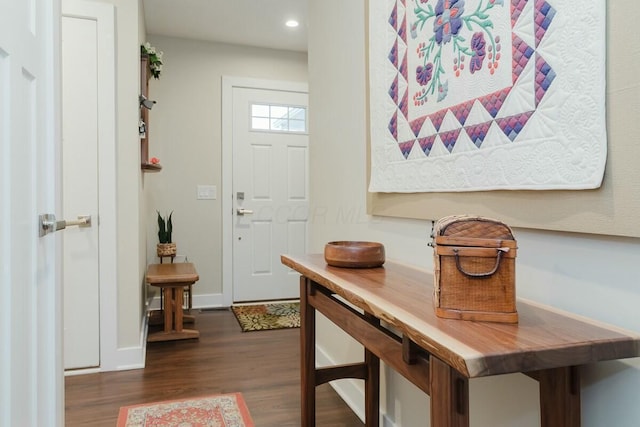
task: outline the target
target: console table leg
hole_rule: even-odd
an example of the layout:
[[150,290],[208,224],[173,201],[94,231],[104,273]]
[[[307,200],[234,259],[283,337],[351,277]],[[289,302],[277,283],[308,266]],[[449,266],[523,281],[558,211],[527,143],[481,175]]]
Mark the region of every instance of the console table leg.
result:
[[580,383],[578,367],[571,367],[559,368],[539,371],[541,422],[541,427],[553,427],[557,426],[570,427],[579,427],[581,423],[580,392]]
[[380,403],[380,362],[379,358],[369,351],[365,349],[365,364],[367,368],[367,377],[365,381],[365,415],[366,427],[379,427],[380,413],[379,407]]
[[430,374],[431,426],[446,427],[469,427],[469,388],[468,379],[447,364],[434,357],[430,357]]
[[[364,352],[364,363],[366,367],[367,373],[365,380],[365,421],[366,427],[378,427],[380,420],[380,359],[365,347]],[[380,320],[371,314],[365,313],[364,315],[371,324],[380,325]]]
[[311,289],[311,281],[302,276],[300,279],[300,310],[301,322],[300,334],[301,379],[301,427],[315,427],[316,376],[315,365],[315,309],[307,303],[307,296]]

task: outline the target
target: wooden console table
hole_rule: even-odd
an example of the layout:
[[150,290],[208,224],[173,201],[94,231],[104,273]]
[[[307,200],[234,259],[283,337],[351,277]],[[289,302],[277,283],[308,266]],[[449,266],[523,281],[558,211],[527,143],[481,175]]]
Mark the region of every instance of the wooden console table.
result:
[[[371,269],[353,269],[330,267],[325,262],[323,255],[281,256],[282,263],[301,273],[301,347],[302,427],[315,427],[315,386],[341,378],[356,378],[365,380],[365,400],[366,426],[375,427],[379,425],[379,364],[382,360],[430,396],[431,427],[469,427],[469,378],[520,372],[540,382],[541,427],[580,427],[580,365],[601,361],[640,356],[640,335],[518,299],[519,324],[508,324],[442,319],[435,316],[433,305],[433,280],[430,273],[401,264],[387,261],[383,267]],[[364,346],[364,363],[321,368],[315,366],[315,310],[320,312]],[[346,304],[335,296],[340,297],[359,309]]]
[[164,303],[164,330],[149,334],[147,340],[149,342],[188,339],[199,337],[199,331],[191,329],[184,329],[183,325],[185,318],[183,311],[183,298],[184,288],[195,283],[199,278],[194,265],[191,263],[172,263],[170,264],[152,264],[148,266],[146,280],[150,285],[162,288]]

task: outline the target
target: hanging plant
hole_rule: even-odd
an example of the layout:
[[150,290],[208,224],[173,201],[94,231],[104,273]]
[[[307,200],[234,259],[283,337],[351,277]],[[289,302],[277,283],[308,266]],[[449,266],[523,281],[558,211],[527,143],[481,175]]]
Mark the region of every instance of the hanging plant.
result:
[[162,71],[163,64],[162,60],[163,52],[161,51],[158,52],[155,47],[151,46],[152,45],[148,42],[141,46],[141,54],[148,56],[148,60],[149,68],[153,77],[158,80]]

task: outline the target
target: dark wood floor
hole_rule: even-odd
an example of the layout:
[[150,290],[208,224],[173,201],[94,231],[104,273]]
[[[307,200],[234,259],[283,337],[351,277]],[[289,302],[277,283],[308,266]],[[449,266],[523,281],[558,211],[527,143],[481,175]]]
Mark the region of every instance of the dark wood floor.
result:
[[[147,346],[146,365],[144,369],[65,377],[66,426],[115,426],[120,406],[222,393],[242,392],[256,427],[300,426],[299,329],[291,329],[242,333],[233,314],[227,310],[200,312],[193,310],[196,320],[195,327],[202,333],[198,340],[151,343]],[[333,426],[364,426],[359,419],[326,383],[317,389],[317,423],[318,427]]]

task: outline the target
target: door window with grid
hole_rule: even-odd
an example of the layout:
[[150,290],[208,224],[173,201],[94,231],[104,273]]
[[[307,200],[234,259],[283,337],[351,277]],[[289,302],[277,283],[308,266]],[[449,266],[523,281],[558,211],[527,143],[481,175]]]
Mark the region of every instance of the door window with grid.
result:
[[307,114],[306,107],[282,105],[276,105],[253,103],[251,106],[251,130],[256,131],[264,131],[302,133],[307,133]]

